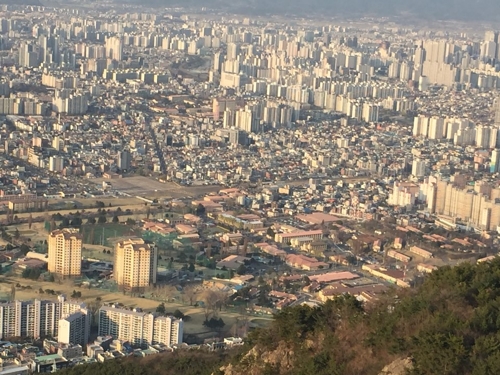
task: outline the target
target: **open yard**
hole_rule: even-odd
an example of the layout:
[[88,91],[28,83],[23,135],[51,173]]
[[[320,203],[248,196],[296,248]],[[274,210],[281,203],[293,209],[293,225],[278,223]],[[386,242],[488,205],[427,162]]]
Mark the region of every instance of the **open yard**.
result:
[[181,198],[189,196],[193,196],[193,197],[211,192],[216,192],[222,188],[219,186],[194,186],[192,187],[182,186],[172,182],[163,183],[151,178],[139,176],[135,176],[133,177],[126,177],[118,179],[106,180],[108,179],[97,179],[96,182],[100,184],[104,181],[111,183],[113,189],[123,193],[129,194],[132,197],[138,196],[150,198]]
[[27,238],[31,239],[32,244],[38,243],[41,241],[45,241],[48,237],[48,233],[44,227],[44,223],[32,223],[31,230],[28,224],[12,225],[6,228],[7,233],[14,237],[17,228],[20,235]]
[[[11,286],[18,283],[22,286],[26,286],[30,285],[31,289],[16,288],[15,299],[20,300],[43,299],[56,299],[54,295],[40,294],[39,289],[45,290],[50,289],[55,291],[59,294],[64,294],[69,297],[74,290],[82,292],[82,301],[89,303],[93,302],[99,297],[102,303],[120,303],[129,307],[139,307],[147,311],[155,311],[160,302],[145,298],[134,297],[118,292],[110,292],[106,290],[81,288],[74,286],[72,280],[64,280],[52,282],[39,281],[35,282],[15,276],[2,276],[0,279],[0,298],[7,298],[11,292]],[[179,303],[173,303],[167,302],[165,305],[167,312],[172,313],[178,309],[186,315],[190,316],[189,320],[185,322],[184,327],[185,334],[205,334],[211,331],[202,325],[205,318],[203,308],[186,305]],[[236,312],[222,310],[219,314],[226,324],[224,330],[230,331],[237,320],[242,321],[244,317],[240,313]],[[258,318],[259,323],[269,319],[263,318]]]
[[[113,262],[114,254],[114,248],[109,246],[94,245],[84,244],[82,247],[82,258],[87,259],[96,259],[100,261]],[[108,253],[109,250],[109,255]]]

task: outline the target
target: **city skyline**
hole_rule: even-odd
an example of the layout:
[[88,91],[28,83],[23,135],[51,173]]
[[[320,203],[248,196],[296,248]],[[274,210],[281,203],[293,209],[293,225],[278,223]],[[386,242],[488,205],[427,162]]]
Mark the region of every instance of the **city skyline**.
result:
[[[201,373],[232,373],[228,362],[234,347],[263,340],[238,362],[252,374],[252,363],[270,358],[276,336],[278,348],[299,336],[301,344],[319,342],[305,351],[294,350],[276,357],[291,358],[288,372],[337,373],[345,363],[359,373],[378,374],[395,359],[409,361],[420,369],[433,362],[430,374],[442,375],[440,363],[428,358],[429,353],[441,353],[442,333],[465,347],[448,355],[456,365],[448,374],[480,373],[496,352],[482,349],[482,340],[497,331],[495,320],[475,310],[496,311],[494,294],[500,246],[500,28],[495,22],[497,5],[490,1],[355,1],[272,2],[186,1],[177,8],[175,1],[71,1],[41,0],[45,6],[0,5],[0,286],[1,375],[30,372],[107,370],[109,361],[134,368],[145,362],[144,374],[182,368],[171,364],[160,370],[161,357],[196,368],[195,356],[208,360]],[[331,309],[348,302],[349,319],[330,317]],[[352,350],[353,359],[363,352],[360,366],[338,354]],[[455,307],[438,293],[463,296]],[[458,327],[463,318],[472,329],[471,339]],[[457,323],[447,332],[444,316]],[[325,328],[334,341],[320,339]],[[373,310],[382,321],[373,325]]]

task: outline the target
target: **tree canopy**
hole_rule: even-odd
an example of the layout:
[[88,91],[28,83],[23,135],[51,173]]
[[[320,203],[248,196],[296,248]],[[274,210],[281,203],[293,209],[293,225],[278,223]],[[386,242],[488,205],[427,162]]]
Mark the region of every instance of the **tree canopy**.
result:
[[[396,360],[410,358],[413,367],[407,374],[412,375],[500,375],[500,258],[489,263],[474,265],[465,263],[456,267],[442,267],[427,277],[417,289],[393,289],[370,304],[363,304],[351,295],[340,296],[317,307],[302,305],[286,308],[277,314],[269,327],[252,331],[246,339],[246,344],[241,353],[231,360],[234,375],[248,373],[282,375],[352,375],[357,374],[378,375],[384,367]],[[140,364],[142,360],[110,362],[101,365],[79,366],[62,374],[80,375],[119,374],[149,374],[168,375],[176,373],[189,374],[217,374],[223,362],[221,356],[230,354],[226,352],[205,353],[198,351],[186,351],[160,356],[161,360],[151,360],[162,367],[150,368]],[[207,319],[204,325],[219,328],[224,324],[220,318]],[[245,352],[254,354],[245,357]]]

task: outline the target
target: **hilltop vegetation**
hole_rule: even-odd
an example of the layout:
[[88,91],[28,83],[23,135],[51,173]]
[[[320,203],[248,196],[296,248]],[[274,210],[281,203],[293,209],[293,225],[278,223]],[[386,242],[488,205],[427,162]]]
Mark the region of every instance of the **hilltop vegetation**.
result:
[[[241,364],[229,366],[225,374],[257,373],[261,374],[328,375],[379,374],[383,367],[398,359],[411,358],[413,363],[412,375],[461,375],[491,375],[500,373],[500,260],[488,264],[474,265],[466,264],[453,268],[445,267],[431,274],[417,290],[395,290],[373,306],[365,308],[352,297],[346,297],[331,301],[318,308],[311,308],[304,306],[288,309],[279,314],[271,328],[254,332],[248,340],[254,350],[242,357]],[[268,354],[262,357],[261,353],[274,353],[275,357]]]
[[151,375],[211,375],[213,371],[219,368],[224,362],[229,360],[231,352],[208,352],[195,350],[197,351],[180,351],[173,353],[164,353],[142,358],[135,357],[109,361],[102,363],[98,363],[87,365],[79,365],[69,369],[59,371],[58,374],[63,375]]
[[119,374],[197,374],[234,375],[238,374],[265,375],[377,375],[387,365],[397,360],[410,358],[412,364],[411,375],[500,375],[500,259],[487,264],[476,265],[464,264],[454,268],[444,267],[430,275],[417,290],[395,289],[374,304],[364,307],[354,298],[347,296],[328,302],[317,308],[302,306],[286,309],[277,315],[275,321],[270,328],[253,331],[248,338],[246,348],[239,353],[206,353],[195,351],[165,355],[158,360],[136,358],[118,363],[114,362],[103,365],[81,366],[62,374],[80,375]]

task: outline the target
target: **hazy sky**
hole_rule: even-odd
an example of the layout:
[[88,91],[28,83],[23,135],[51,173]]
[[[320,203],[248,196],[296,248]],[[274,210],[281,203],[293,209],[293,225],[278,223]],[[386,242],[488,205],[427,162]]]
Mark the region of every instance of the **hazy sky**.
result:
[[147,4],[166,7],[175,5],[180,6],[193,6],[225,9],[235,11],[264,14],[269,13],[301,13],[305,15],[320,14],[359,16],[360,17],[368,15],[380,16],[389,15],[408,15],[437,20],[441,19],[478,20],[484,19],[489,21],[500,19],[500,0],[271,0],[145,0],[115,0],[121,2]]

